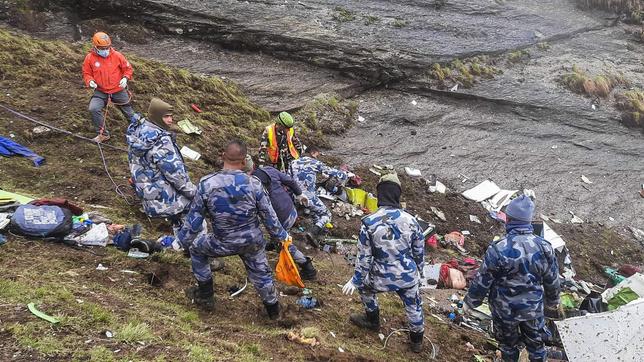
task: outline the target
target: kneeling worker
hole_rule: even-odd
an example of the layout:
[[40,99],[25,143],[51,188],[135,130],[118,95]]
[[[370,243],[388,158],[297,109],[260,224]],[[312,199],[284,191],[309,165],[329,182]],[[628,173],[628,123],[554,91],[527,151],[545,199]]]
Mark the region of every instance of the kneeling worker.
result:
[[423,266],[424,250],[424,240],[422,231],[415,217],[404,211],[400,206],[401,186],[398,178],[394,173],[382,176],[377,186],[378,210],[362,219],[354,276],[343,287],[344,294],[349,295],[357,288],[367,313],[353,314],[350,317],[351,322],[360,327],[376,331],[380,329],[379,309],[376,294],[380,292],[396,292],[403,302],[409,323],[411,348],[413,352],[421,352],[424,330],[424,320],[421,297],[419,293],[420,275]]
[[[193,273],[198,283],[198,287],[192,287],[186,290],[186,294],[197,304],[207,309],[214,309],[214,294],[213,277],[208,261],[208,257],[216,257],[238,255],[244,263],[249,279],[256,289],[271,319],[277,319],[279,315],[279,305],[275,286],[265,252],[266,242],[259,224],[261,218],[271,236],[281,241],[288,239],[288,234],[281,225],[259,180],[244,172],[246,161],[247,147],[243,142],[234,140],[226,145],[223,155],[224,165],[221,171],[203,177],[198,184],[196,194],[191,204],[187,219],[180,233],[181,242],[190,246]],[[212,234],[197,236],[202,231],[204,218],[209,216],[213,230]]]

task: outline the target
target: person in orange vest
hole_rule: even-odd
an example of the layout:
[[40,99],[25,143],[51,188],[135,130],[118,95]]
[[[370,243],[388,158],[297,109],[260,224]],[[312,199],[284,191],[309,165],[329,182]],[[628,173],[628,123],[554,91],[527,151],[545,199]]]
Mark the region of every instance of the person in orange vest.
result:
[[105,129],[104,110],[110,99],[118,107],[129,122],[135,113],[130,103],[130,98],[127,88],[128,81],[132,79],[133,69],[123,54],[113,49],[110,37],[105,32],[96,32],[92,38],[93,47],[85,58],[82,68],[82,72],[85,85],[94,91],[89,104],[89,111],[98,134],[93,140],[98,143],[108,141],[111,134]]
[[304,149],[302,144],[295,134],[293,126],[294,122],[293,117],[287,112],[280,112],[274,124],[267,126],[262,136],[258,159],[260,164],[269,164],[280,171],[285,173],[291,161],[299,158]]

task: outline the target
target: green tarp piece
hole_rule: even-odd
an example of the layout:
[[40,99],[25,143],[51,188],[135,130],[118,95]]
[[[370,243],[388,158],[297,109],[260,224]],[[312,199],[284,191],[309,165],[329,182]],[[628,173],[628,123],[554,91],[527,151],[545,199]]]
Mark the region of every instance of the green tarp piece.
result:
[[6,198],[10,198],[15,200],[21,203],[22,204],[26,204],[34,200],[35,199],[26,196],[2,190],[0,190],[0,199]]
[[625,287],[620,290],[613,298],[608,301],[608,310],[614,310],[618,308],[623,305],[624,305],[641,297],[629,287]]
[[569,293],[562,293],[560,297],[560,302],[563,307],[567,309],[572,309],[576,308],[576,304],[577,304],[573,296]]
[[201,134],[202,130],[198,127],[194,125],[187,119],[180,121],[177,124],[182,131],[187,134]]
[[53,324],[59,323],[59,320],[38,310],[35,306],[34,302],[27,304],[29,311],[38,317],[49,322]]

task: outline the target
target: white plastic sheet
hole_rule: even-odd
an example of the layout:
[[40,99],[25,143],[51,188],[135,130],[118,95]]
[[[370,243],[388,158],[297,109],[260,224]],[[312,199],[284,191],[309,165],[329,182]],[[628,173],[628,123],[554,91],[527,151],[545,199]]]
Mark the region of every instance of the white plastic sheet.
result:
[[103,223],[99,224],[92,224],[91,229],[85,233],[80,236],[73,239],[80,244],[88,246],[106,246],[109,239],[109,233],[106,224]]
[[566,244],[564,240],[553,230],[544,222],[543,223],[543,233],[544,237],[542,237],[546,240],[551,244],[553,248],[558,250],[561,251],[561,250]]
[[613,311],[577,317],[555,322],[560,335],[567,355],[570,361],[641,361],[644,354],[644,307],[644,298],[640,298]]
[[463,192],[462,195],[468,199],[472,200],[476,202],[481,202],[497,194],[502,189],[493,182],[489,180],[486,180],[481,183],[473,188],[470,189]]

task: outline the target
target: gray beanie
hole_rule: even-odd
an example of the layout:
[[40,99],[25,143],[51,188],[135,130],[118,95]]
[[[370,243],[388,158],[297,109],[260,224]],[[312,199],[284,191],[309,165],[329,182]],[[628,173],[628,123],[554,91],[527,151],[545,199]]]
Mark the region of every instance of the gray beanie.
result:
[[506,209],[506,215],[512,219],[523,221],[530,222],[532,221],[535,208],[534,204],[530,198],[524,195],[521,195],[510,202]]

